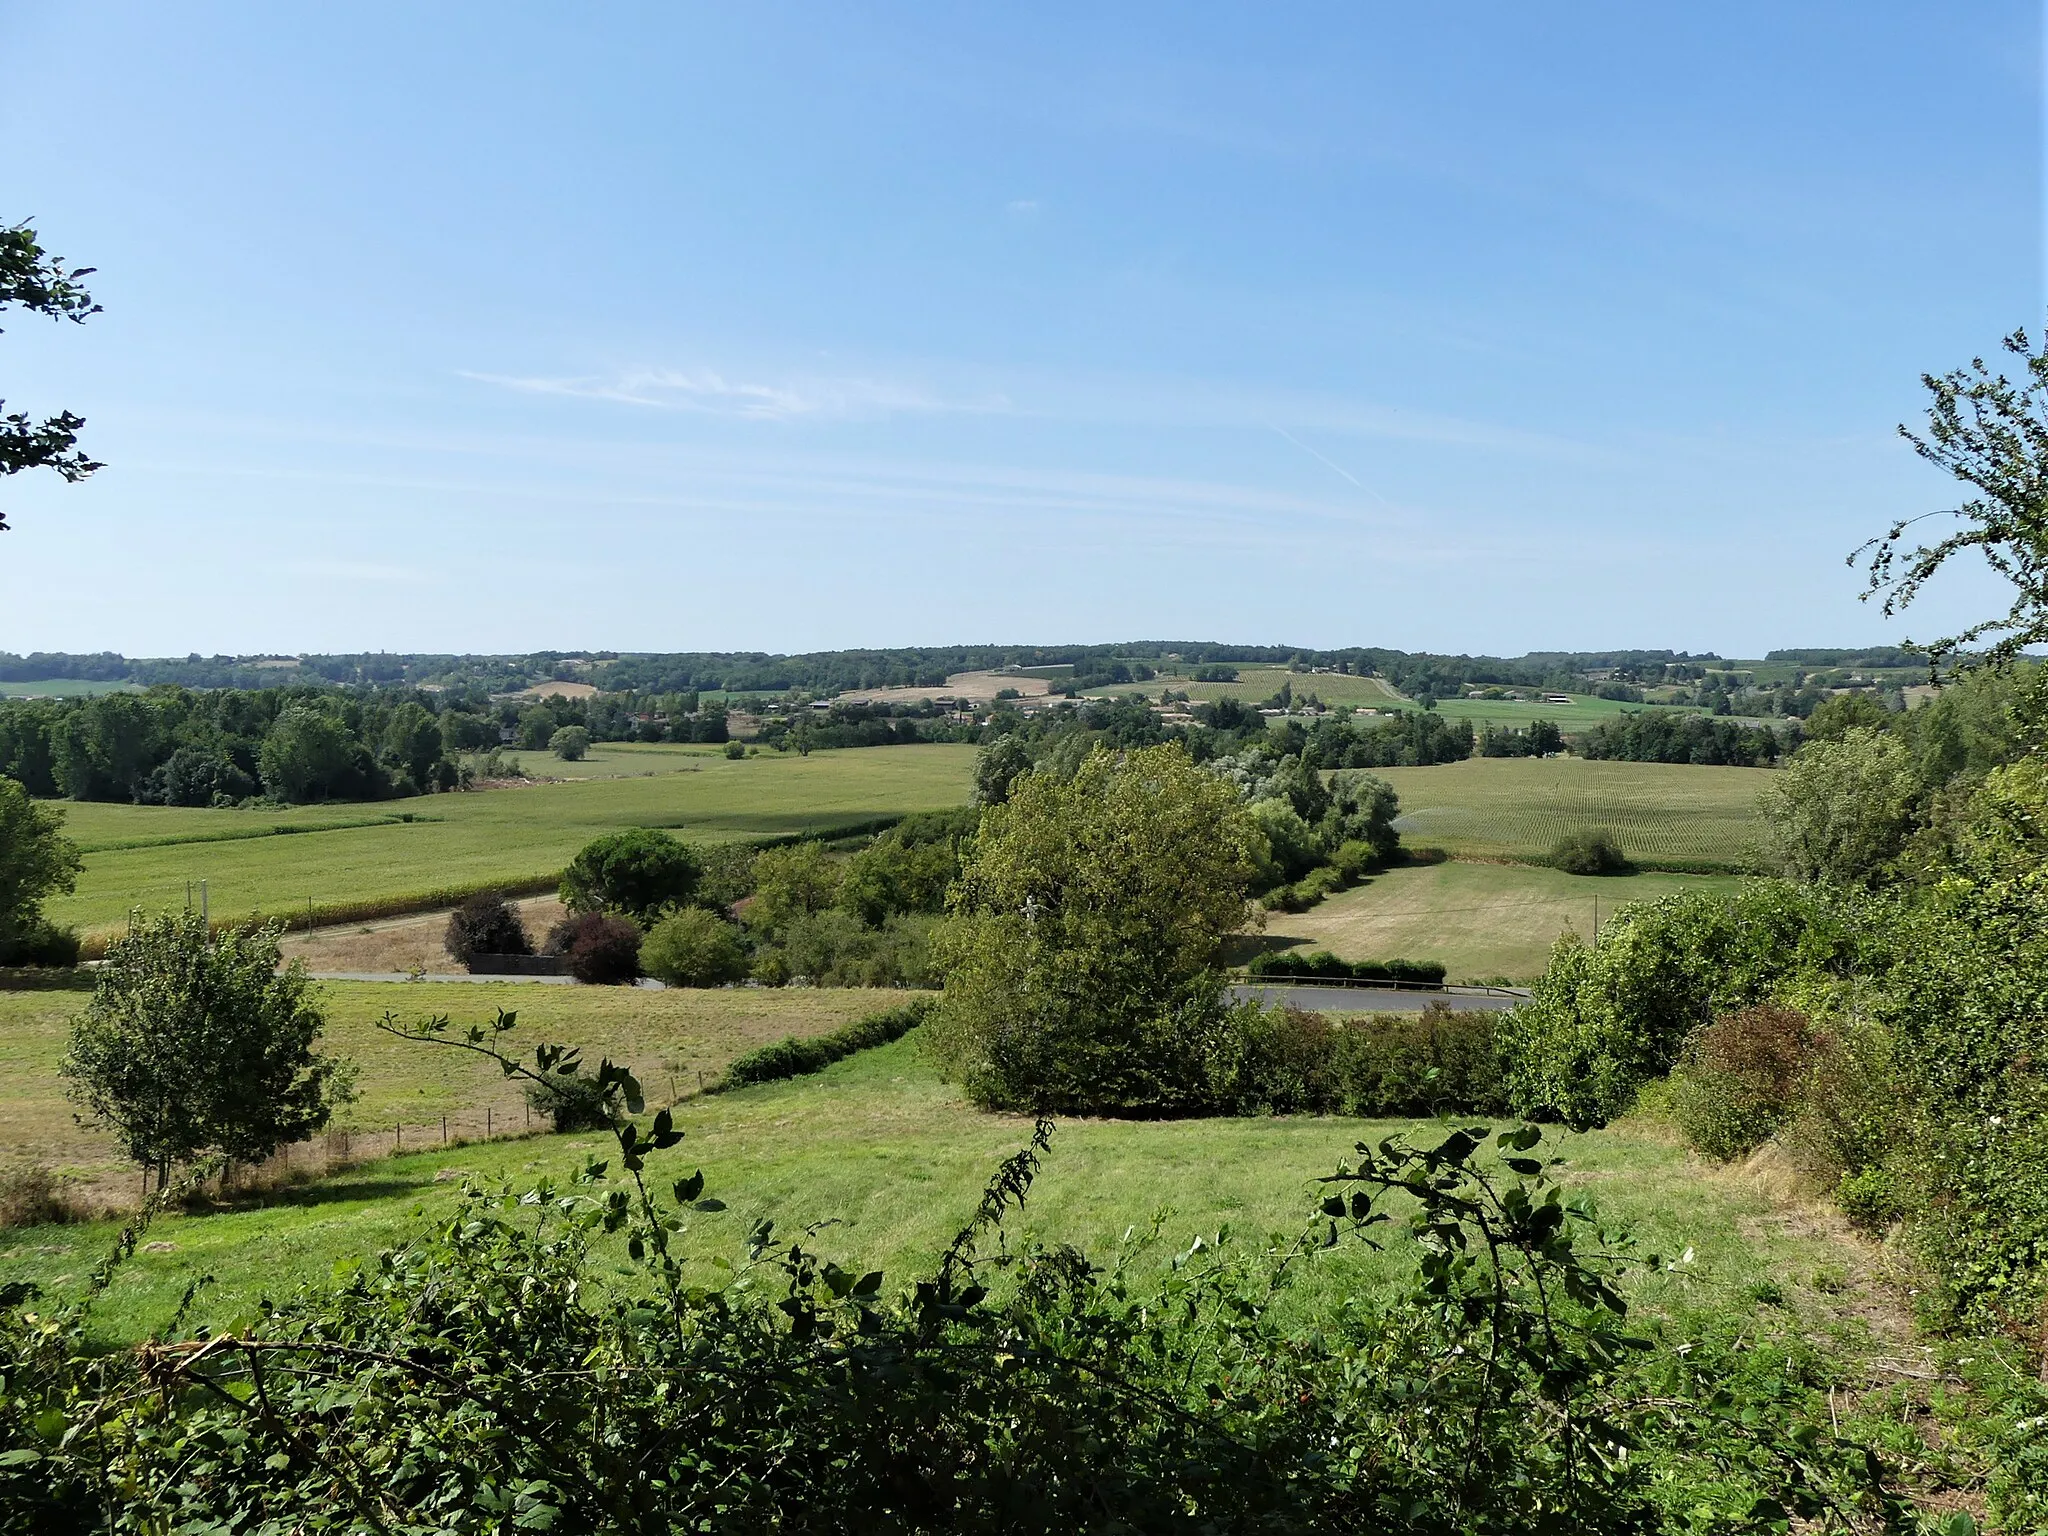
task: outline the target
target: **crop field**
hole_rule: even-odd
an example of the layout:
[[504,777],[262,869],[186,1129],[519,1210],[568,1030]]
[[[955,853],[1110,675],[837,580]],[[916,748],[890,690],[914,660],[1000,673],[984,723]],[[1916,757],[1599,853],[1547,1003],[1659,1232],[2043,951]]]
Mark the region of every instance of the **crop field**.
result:
[[1294,673],[1284,667],[1240,667],[1236,683],[1197,682],[1162,672],[1155,682],[1107,690],[1113,695],[1142,690],[1155,697],[1164,689],[1187,693],[1193,701],[1204,702],[1230,697],[1257,703],[1277,693],[1284,684],[1291,684],[1296,699],[1313,693],[1325,704],[1388,708],[1410,703],[1381,678],[1329,673],[1320,674]]
[[1669,713],[1698,713],[1690,707],[1638,704],[1575,694],[1569,705],[1511,700],[1445,699],[1438,702],[1435,712],[1448,719],[1467,719],[1475,723],[1524,727],[1536,720],[1548,720],[1567,732],[1585,730],[1626,714],[1647,710]]
[[1407,845],[1440,847],[1457,856],[1525,858],[1543,855],[1565,834],[1586,831],[1607,831],[1632,859],[1692,862],[1736,871],[1753,863],[1759,828],[1756,806],[1768,769],[1554,759],[1478,759],[1429,767],[1379,770],[1401,796],[1400,830]]
[[[495,1134],[527,1125],[523,1096],[493,1063],[468,1053],[398,1041],[373,1026],[389,1010],[406,1022],[441,1013],[460,1023],[489,1021],[500,1007],[517,1012],[519,1039],[568,1041],[582,1045],[592,1066],[604,1055],[630,1066],[657,1101],[691,1097],[739,1054],[776,1039],[825,1033],[904,1001],[904,994],[881,989],[744,988],[711,990],[568,987],[515,983],[326,983],[320,985],[327,1026],[321,1049],[356,1062],[358,1099],[341,1111],[335,1124],[352,1129],[352,1150],[437,1141],[444,1116],[451,1136],[481,1137],[488,1127]],[[0,991],[0,1165],[40,1163],[94,1193],[134,1195],[120,1151],[110,1133],[78,1125],[58,1072],[71,1019],[89,1000],[84,990]]]
[[600,778],[360,805],[306,807],[280,811],[191,809],[66,803],[67,831],[87,852],[76,895],[54,898],[46,908],[54,919],[90,932],[116,929],[132,906],[183,907],[189,883],[207,880],[210,909],[215,917],[303,912],[309,903],[374,902],[487,882],[529,883],[550,877],[594,836],[632,826],[665,827],[692,841],[711,842],[819,831],[959,804],[968,796],[975,747],[937,744],[737,759],[675,747],[617,752],[618,762],[645,760],[664,769],[649,776]]
[[[915,1035],[807,1078],[684,1103],[676,1118],[687,1139],[649,1166],[657,1180],[700,1168],[727,1211],[694,1217],[679,1242],[694,1271],[711,1284],[730,1279],[707,1259],[740,1260],[746,1231],[761,1216],[793,1235],[809,1222],[830,1222],[809,1247],[885,1271],[892,1292],[932,1259],[970,1214],[995,1162],[1028,1139],[1026,1120],[976,1111],[930,1072]],[[115,1282],[99,1313],[110,1335],[133,1338],[161,1325],[199,1275],[215,1277],[199,1294],[190,1323],[226,1329],[249,1316],[257,1301],[371,1259],[454,1206],[462,1177],[520,1190],[544,1175],[559,1180],[612,1149],[609,1138],[587,1134],[506,1140],[377,1160],[252,1206],[161,1219]],[[1434,1139],[1441,1125],[1297,1117],[1149,1122],[1082,1120],[1061,1124],[1030,1201],[1010,1235],[1079,1243],[1103,1259],[1130,1233],[1138,1268],[1162,1266],[1192,1238],[1228,1227],[1240,1243],[1299,1233],[1320,1192],[1312,1183],[1363,1141],[1403,1130]],[[1703,1178],[1668,1138],[1623,1127],[1579,1136],[1551,1131],[1546,1145],[1569,1158],[1565,1179],[1598,1204],[1602,1218],[1632,1225],[1646,1251],[1693,1253],[1684,1277],[1644,1276],[1635,1288],[1640,1311],[1746,1305],[1744,1292],[1763,1278],[1779,1276],[1787,1307],[1826,1304],[1802,1279],[1845,1260],[1838,1243],[1779,1221],[1759,1193],[1734,1179]],[[56,1300],[70,1293],[114,1238],[110,1223],[0,1232],[0,1276],[41,1282]],[[1384,1287],[1413,1257],[1399,1228],[1383,1253],[1352,1244],[1312,1262],[1290,1292],[1290,1304],[1309,1305]]]
[[1441,864],[1394,867],[1299,914],[1269,913],[1261,948],[1326,950],[1348,960],[1411,959],[1444,963],[1452,980],[1532,980],[1544,970],[1552,944],[1569,929],[1585,939],[1622,904],[1693,889],[1726,890],[1738,883],[1734,877],[1656,874],[1580,877],[1525,865],[1449,861]]

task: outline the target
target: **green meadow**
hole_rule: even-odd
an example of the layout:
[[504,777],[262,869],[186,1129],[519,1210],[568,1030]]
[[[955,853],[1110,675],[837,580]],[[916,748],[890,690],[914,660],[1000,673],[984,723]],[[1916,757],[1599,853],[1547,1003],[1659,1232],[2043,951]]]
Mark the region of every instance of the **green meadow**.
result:
[[1590,942],[1598,925],[1624,904],[1691,890],[1727,890],[1739,883],[1735,877],[1644,873],[1622,876],[1582,877],[1523,864],[1453,861],[1392,867],[1300,914],[1270,913],[1260,943],[1266,949],[1326,950],[1348,960],[1406,959],[1442,962],[1453,980],[1532,980],[1543,971],[1554,942],[1568,930]]
[[1400,795],[1401,816],[1397,824],[1408,847],[1438,847],[1457,857],[1520,859],[1543,856],[1567,833],[1607,831],[1631,859],[1716,866],[1732,872],[1752,864],[1760,828],[1756,806],[1769,769],[1558,759],[1477,758],[1429,767],[1378,770]]
[[[766,1217],[787,1233],[824,1222],[814,1246],[860,1268],[883,1268],[893,1288],[929,1263],[969,1215],[995,1162],[1028,1139],[1028,1121],[978,1111],[932,1073],[915,1035],[803,1079],[683,1103],[676,1118],[687,1139],[649,1169],[659,1179],[701,1169],[726,1211],[694,1217],[681,1242],[703,1279],[730,1278],[711,1261],[740,1262],[745,1232]],[[454,1211],[464,1179],[518,1191],[545,1177],[564,1181],[590,1157],[616,1156],[607,1136],[576,1134],[515,1138],[380,1159],[253,1203],[159,1219],[101,1304],[101,1326],[111,1337],[135,1339],[166,1323],[190,1287],[200,1284],[188,1323],[226,1329],[251,1316],[259,1301],[370,1260]],[[1440,1124],[1293,1117],[1149,1122],[1078,1120],[1059,1125],[1045,1167],[1011,1236],[1075,1243],[1104,1259],[1126,1244],[1134,1265],[1162,1265],[1199,1235],[1212,1241],[1221,1229],[1255,1248],[1301,1232],[1318,1195],[1314,1181],[1365,1142],[1403,1131],[1419,1139],[1442,1134]],[[1739,1307],[1766,1281],[1792,1306],[1827,1303],[1820,1287],[1838,1291],[1844,1254],[1832,1240],[1780,1224],[1761,1194],[1737,1181],[1706,1177],[1654,1126],[1550,1136],[1565,1181],[1652,1252],[1688,1256],[1675,1274],[1647,1273],[1634,1289],[1647,1308]],[[72,1292],[115,1237],[111,1223],[17,1229],[0,1236],[0,1277],[37,1281],[59,1298]],[[1306,1265],[1295,1291],[1300,1303],[1320,1307],[1386,1286],[1408,1271],[1413,1249],[1397,1235],[1381,1253],[1354,1245]]]
[[309,903],[398,901],[410,894],[490,882],[528,883],[549,878],[594,836],[632,826],[669,828],[692,841],[711,842],[818,832],[962,803],[969,791],[975,747],[936,744],[796,755],[766,754],[734,760],[700,748],[609,748],[587,764],[561,764],[540,754],[525,754],[528,771],[559,770],[564,781],[379,803],[270,810],[221,810],[64,803],[67,833],[87,852],[77,892],[48,902],[51,917],[89,933],[116,929],[132,906],[181,907],[203,879],[215,917],[303,911]]

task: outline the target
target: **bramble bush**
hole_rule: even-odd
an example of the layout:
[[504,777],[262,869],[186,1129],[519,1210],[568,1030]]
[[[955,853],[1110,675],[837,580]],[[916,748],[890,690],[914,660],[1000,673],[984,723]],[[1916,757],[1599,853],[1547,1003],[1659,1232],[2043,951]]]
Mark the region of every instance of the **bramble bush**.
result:
[[1726,1162],[1745,1156],[1777,1135],[1795,1112],[1815,1059],[1816,1037],[1810,1021],[1802,1013],[1777,1005],[1759,1004],[1718,1017],[1692,1037],[1671,1080],[1673,1114],[1692,1145],[1706,1155]]
[[[656,1182],[649,1164],[685,1139],[667,1111],[646,1120],[632,1074],[605,1061],[593,1075],[614,1107],[615,1156],[520,1194],[471,1188],[452,1219],[336,1278],[266,1303],[237,1331],[187,1334],[178,1315],[141,1347],[110,1353],[92,1338],[93,1313],[147,1226],[131,1226],[77,1301],[40,1311],[32,1286],[0,1288],[0,1527],[48,1533],[181,1530],[683,1531],[1306,1531],[1474,1535],[1904,1529],[1910,1517],[1875,1455],[1830,1430],[1821,1393],[1710,1340],[1673,1350],[1629,1328],[1626,1235],[1601,1230],[1552,1183],[1536,1128],[1454,1130],[1432,1146],[1358,1145],[1293,1243],[1249,1249],[1218,1233],[1151,1267],[1134,1244],[1100,1264],[1069,1248],[1002,1241],[1050,1149],[1050,1123],[995,1171],[977,1210],[932,1267],[903,1287],[818,1252],[819,1227],[784,1237],[762,1219],[723,1284],[688,1239],[692,1213],[721,1208],[700,1173]],[[1413,1263],[1401,1292],[1303,1326],[1284,1302],[1293,1275],[1400,1222]],[[419,1039],[486,1055],[526,1079],[582,1075],[574,1053],[543,1046],[531,1067],[497,1048],[511,1017],[457,1034],[443,1017],[416,1027]]]

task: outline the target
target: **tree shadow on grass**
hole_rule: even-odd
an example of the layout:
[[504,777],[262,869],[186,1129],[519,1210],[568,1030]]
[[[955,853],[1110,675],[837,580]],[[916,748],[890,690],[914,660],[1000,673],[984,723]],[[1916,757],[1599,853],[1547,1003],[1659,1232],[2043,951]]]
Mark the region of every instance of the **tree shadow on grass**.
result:
[[307,1208],[350,1202],[372,1202],[416,1193],[437,1182],[432,1171],[421,1177],[408,1179],[394,1178],[360,1179],[332,1178],[277,1188],[233,1192],[224,1198],[208,1197],[184,1207],[181,1214],[192,1216],[222,1215],[268,1209]]

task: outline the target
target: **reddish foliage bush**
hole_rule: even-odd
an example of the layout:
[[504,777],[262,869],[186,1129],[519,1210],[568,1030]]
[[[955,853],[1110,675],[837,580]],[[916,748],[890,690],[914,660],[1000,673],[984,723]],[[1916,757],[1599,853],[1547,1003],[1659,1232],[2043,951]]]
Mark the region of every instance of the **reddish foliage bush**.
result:
[[571,975],[580,981],[593,984],[629,984],[640,975],[639,954],[643,935],[637,925],[627,919],[594,913],[567,918],[550,932],[545,951],[563,958]]

